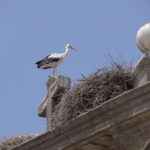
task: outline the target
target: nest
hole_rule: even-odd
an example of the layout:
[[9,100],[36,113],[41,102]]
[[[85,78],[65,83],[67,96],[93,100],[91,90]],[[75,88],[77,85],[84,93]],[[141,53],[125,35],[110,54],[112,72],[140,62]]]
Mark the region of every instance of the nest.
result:
[[20,136],[12,137],[2,141],[1,143],[0,141],[0,150],[9,150],[15,147],[16,146],[20,145],[21,144],[30,140],[36,136],[33,135],[24,135]]
[[135,76],[133,72],[131,67],[126,67],[122,65],[114,65],[113,67],[100,69],[98,71],[91,75],[87,77],[83,76],[83,78],[79,81],[80,82],[76,85],[62,97],[60,103],[55,106],[55,110],[52,114],[52,127],[54,128],[57,126],[59,126],[64,123],[75,118],[81,114],[88,111],[93,108],[124,92],[125,91],[132,89],[134,86]]

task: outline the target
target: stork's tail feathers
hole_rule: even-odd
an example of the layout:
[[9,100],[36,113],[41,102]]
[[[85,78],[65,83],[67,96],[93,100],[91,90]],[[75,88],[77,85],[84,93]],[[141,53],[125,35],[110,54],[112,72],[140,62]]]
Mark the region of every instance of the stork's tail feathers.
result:
[[38,60],[35,64],[37,65],[37,68],[41,68],[42,64],[43,66],[43,61],[41,59],[39,62]]
[[50,68],[50,67],[48,64],[44,64],[46,63],[42,60],[39,61],[35,63],[37,66],[37,68],[46,69]]
[[52,68],[48,62],[46,62],[48,61],[44,59],[44,60],[37,61],[35,64],[37,65],[37,68],[43,69],[47,69]]

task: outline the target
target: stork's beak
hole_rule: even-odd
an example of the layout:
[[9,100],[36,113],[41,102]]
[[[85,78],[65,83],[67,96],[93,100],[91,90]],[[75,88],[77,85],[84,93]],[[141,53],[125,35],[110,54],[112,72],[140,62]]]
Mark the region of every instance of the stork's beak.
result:
[[72,49],[76,51],[77,51],[79,50],[71,46],[71,50]]

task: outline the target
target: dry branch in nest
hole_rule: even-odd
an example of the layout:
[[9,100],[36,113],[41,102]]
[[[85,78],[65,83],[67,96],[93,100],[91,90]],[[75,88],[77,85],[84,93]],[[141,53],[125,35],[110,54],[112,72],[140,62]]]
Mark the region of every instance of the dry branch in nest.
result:
[[134,86],[135,76],[132,71],[131,67],[126,67],[122,65],[121,65],[116,64],[109,68],[104,68],[99,70],[95,73],[93,74],[88,77],[83,76],[79,83],[75,86],[68,92],[64,95],[61,101],[56,107],[55,111],[53,113],[52,121],[54,128],[70,120],[75,118],[79,115],[84,112],[86,112],[95,107],[122,93],[125,91],[132,89]]

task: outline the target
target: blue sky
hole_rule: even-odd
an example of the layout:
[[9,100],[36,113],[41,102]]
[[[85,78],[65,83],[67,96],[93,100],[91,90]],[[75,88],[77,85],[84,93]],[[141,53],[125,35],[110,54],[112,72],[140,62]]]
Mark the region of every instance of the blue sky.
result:
[[138,29],[141,25],[150,21],[150,4],[149,0],[117,0],[113,1],[107,0],[0,0],[0,69],[0,117],[1,121],[0,126],[0,137],[32,133],[38,133],[46,130],[46,120],[38,117],[37,114],[37,108],[46,92],[45,84],[49,75],[49,71],[38,70],[34,64],[38,60],[46,55],[50,52],[55,52],[63,51],[64,43],[69,42],[80,50],[77,52],[72,52],[71,57],[67,58],[65,62],[60,69],[61,74],[70,76],[74,82],[81,77],[81,74],[88,74],[95,71],[99,67],[107,66],[110,62],[109,53],[115,59],[120,62],[135,63],[141,55],[137,49],[135,43],[135,36]]

